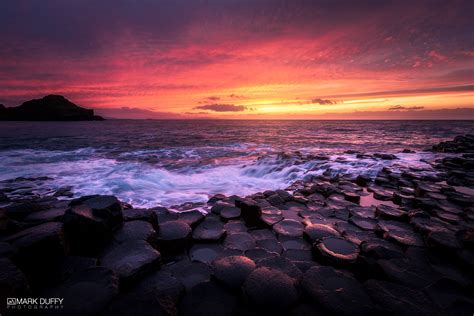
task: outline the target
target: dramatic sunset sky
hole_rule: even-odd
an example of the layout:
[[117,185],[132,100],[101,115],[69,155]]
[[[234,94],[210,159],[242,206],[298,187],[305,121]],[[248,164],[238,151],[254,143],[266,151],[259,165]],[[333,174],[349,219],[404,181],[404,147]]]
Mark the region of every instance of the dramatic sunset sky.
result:
[[0,102],[8,106],[16,106],[29,99],[42,97],[47,94],[62,94],[77,104],[90,108],[107,117],[128,118],[205,118],[360,119],[474,118],[474,0],[426,1],[375,1],[223,0],[101,0],[1,0],[0,5]]

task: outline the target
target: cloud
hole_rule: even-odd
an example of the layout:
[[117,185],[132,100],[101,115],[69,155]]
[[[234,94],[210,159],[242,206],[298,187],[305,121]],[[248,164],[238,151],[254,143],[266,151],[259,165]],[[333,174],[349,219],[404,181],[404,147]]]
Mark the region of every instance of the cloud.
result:
[[184,118],[179,114],[168,112],[160,112],[131,107],[121,107],[119,108],[98,108],[94,109],[95,114],[102,116],[106,118],[123,119],[177,119]]
[[242,112],[247,110],[248,108],[247,107],[242,105],[226,104],[206,104],[208,105],[203,105],[194,107],[194,109],[199,110],[208,110],[218,112]]
[[207,97],[207,99],[213,101],[217,101],[221,99],[220,97],[216,96],[211,96]]
[[229,98],[234,99],[242,99],[246,98],[245,96],[241,95],[234,94],[230,94],[229,97]]
[[467,85],[444,86],[424,88],[406,89],[394,90],[378,91],[359,93],[340,94],[327,96],[325,97],[336,98],[348,98],[371,97],[385,97],[398,96],[402,95],[405,96],[410,95],[431,94],[438,93],[461,92],[474,92],[474,84],[469,84]]
[[337,103],[336,101],[327,99],[318,98],[310,100],[312,101],[310,102],[314,104],[325,105],[332,105]]
[[446,109],[428,110],[424,109],[415,111],[393,111],[389,110],[383,111],[358,111],[343,113],[325,113],[311,118],[318,119],[343,120],[422,120],[465,120],[474,117],[474,108],[456,108],[454,109]]
[[408,107],[400,105],[395,105],[388,108],[389,111],[401,111],[399,110],[408,111],[412,111],[421,110],[425,108],[422,106],[414,106]]
[[205,112],[186,112],[183,114],[196,115],[208,115],[211,113]]

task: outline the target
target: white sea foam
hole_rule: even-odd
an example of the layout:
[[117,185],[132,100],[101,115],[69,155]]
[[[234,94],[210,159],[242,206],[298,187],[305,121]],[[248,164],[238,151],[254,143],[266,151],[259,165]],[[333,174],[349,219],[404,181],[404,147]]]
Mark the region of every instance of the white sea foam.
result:
[[[399,160],[388,161],[371,159],[360,159],[348,154],[331,156],[329,161],[315,160],[296,165],[290,160],[278,159],[273,155],[258,160],[247,158],[237,158],[228,160],[224,163],[206,164],[193,164],[186,168],[168,169],[161,165],[133,160],[113,159],[97,155],[93,149],[87,148],[71,151],[17,150],[0,152],[0,180],[22,177],[31,177],[48,176],[54,179],[43,183],[36,190],[41,193],[64,186],[72,186],[76,196],[91,194],[112,194],[137,207],[148,207],[160,205],[168,206],[185,202],[198,202],[205,201],[215,193],[246,195],[260,191],[284,188],[296,180],[320,174],[328,170],[332,174],[366,174],[374,177],[384,166],[395,165],[429,168],[431,166],[419,160],[431,157],[431,153],[409,154],[399,154]],[[130,153],[136,156],[141,153]]]

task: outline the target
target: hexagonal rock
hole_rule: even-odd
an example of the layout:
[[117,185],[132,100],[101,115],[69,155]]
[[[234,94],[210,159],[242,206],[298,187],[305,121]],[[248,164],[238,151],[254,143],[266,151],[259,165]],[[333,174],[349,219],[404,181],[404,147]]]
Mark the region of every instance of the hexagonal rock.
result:
[[281,236],[292,237],[299,237],[303,236],[304,226],[300,222],[293,220],[289,219],[285,219],[274,225],[273,228],[274,231]]
[[125,222],[123,226],[118,229],[114,235],[114,239],[118,242],[121,243],[132,240],[142,240],[146,241],[152,245],[152,246],[156,245],[156,236],[157,238],[156,232],[150,223],[145,221],[136,220]]
[[180,281],[172,276],[161,271],[158,271],[143,279],[138,285],[128,292],[120,294],[114,298],[102,315],[143,315],[147,316],[158,315],[177,315],[178,311],[178,303],[184,292],[184,287]]
[[432,315],[436,313],[431,301],[424,295],[422,291],[416,290],[397,284],[389,282],[377,280],[369,280],[363,284],[373,301],[381,306],[393,315]]
[[401,223],[396,221],[380,221],[377,225],[377,231],[383,232],[383,237],[388,240],[392,240],[400,244],[407,246],[422,246],[424,245],[423,241],[420,236],[413,231],[412,227],[408,224]]
[[61,208],[55,208],[43,211],[34,212],[25,217],[23,221],[25,222],[34,223],[41,223],[53,221],[60,221],[64,215],[67,209],[68,208],[65,207]]
[[329,225],[321,224],[311,224],[307,226],[306,226],[304,230],[304,237],[309,241],[313,243],[327,237],[339,237],[340,233]]
[[247,228],[244,222],[239,220],[231,220],[224,224],[224,230],[228,233],[247,232],[248,229]]
[[368,218],[365,218],[357,216],[352,216],[349,220],[349,222],[364,230],[373,230],[376,228],[377,222],[376,220]]
[[345,200],[358,204],[360,203],[361,196],[359,194],[352,192],[343,192]]
[[274,207],[266,207],[262,209],[261,221],[266,224],[266,225],[271,226],[283,220],[282,211]]
[[427,265],[418,263],[407,259],[397,258],[395,259],[382,259],[377,261],[377,266],[389,280],[401,284],[414,288],[419,289],[423,288],[437,280],[440,276],[436,273]]
[[[27,279],[23,273],[12,263],[10,259],[4,258],[0,258],[0,297],[4,299],[8,297],[22,297],[29,296],[30,290]],[[4,306],[0,307],[0,311],[4,311]]]
[[201,263],[209,264],[218,257],[218,256],[224,249],[222,245],[218,244],[194,244],[189,251],[189,256],[192,261],[203,262]]
[[211,271],[210,267],[206,264],[199,262],[190,262],[187,260],[182,260],[173,264],[162,267],[162,271],[169,273],[178,279],[183,284],[187,291],[188,291],[202,283],[209,282],[211,275]]
[[277,310],[281,311],[287,309],[294,304],[295,304],[298,299],[298,292],[295,286],[295,280],[278,270],[272,269],[265,267],[261,267],[256,269],[248,276],[243,285],[243,291],[245,296],[250,303],[269,310]]
[[186,246],[190,238],[192,230],[190,226],[184,222],[178,221],[169,221],[159,225],[158,238],[158,244],[161,249],[169,251],[177,251],[181,249]]
[[220,215],[221,211],[226,207],[231,206],[229,207],[235,206],[230,203],[222,201],[218,201],[212,206],[211,211],[211,212],[215,214]]
[[283,249],[281,244],[275,239],[266,239],[264,240],[257,240],[256,242],[256,246],[260,248],[266,249],[267,251],[276,253],[280,254],[281,253]]
[[111,270],[103,267],[93,267],[75,273],[62,285],[45,293],[43,297],[57,297],[64,298],[63,308],[62,312],[72,316],[93,315],[97,314],[103,310],[106,306],[118,292],[118,279]]
[[365,241],[360,244],[361,252],[362,254],[370,256],[379,259],[404,258],[404,254],[403,249],[396,245],[385,240],[379,239],[370,239],[372,240]]
[[302,276],[302,273],[295,264],[288,259],[284,257],[274,257],[270,258],[263,259],[257,262],[257,267],[265,267],[278,270],[297,280]]
[[193,230],[193,239],[197,241],[204,242],[215,242],[221,240],[225,235],[226,231],[224,230],[224,226],[221,221],[217,218],[208,216]]
[[256,267],[254,261],[246,257],[242,256],[229,256],[217,259],[213,261],[211,266],[213,273],[214,277],[228,287],[232,289],[239,289],[247,277]]
[[87,196],[70,202],[71,208],[67,210],[63,217],[65,237],[69,251],[73,254],[86,255],[94,255],[107,243],[112,239],[113,230],[119,226],[123,222],[122,207],[119,201],[114,196]]
[[197,285],[188,292],[186,294],[181,301],[179,305],[179,315],[185,316],[198,315],[218,315],[227,316],[234,315],[239,306],[239,302],[237,297],[228,293],[225,289],[214,282],[206,282]]
[[342,236],[346,239],[352,242],[357,245],[360,245],[362,242],[367,241],[373,239],[378,239],[374,232],[370,231],[361,231],[349,230],[345,230]]
[[267,229],[259,229],[255,230],[249,230],[249,234],[251,234],[255,241],[259,240],[276,239],[276,237],[274,233],[271,230]]
[[435,218],[423,217],[414,217],[410,219],[410,223],[414,226],[415,229],[423,234],[428,234],[432,232],[439,231],[449,231],[449,229],[445,223]]
[[200,211],[196,210],[192,210],[190,211],[180,212],[178,216],[179,216],[179,221],[185,222],[187,224],[192,227],[194,227],[198,225],[205,217]]
[[241,213],[241,209],[234,206],[227,206],[223,208],[220,213],[220,217],[225,220],[227,220],[236,219],[240,217]]
[[348,263],[352,263],[356,261],[359,254],[359,250],[358,246],[351,242],[342,238],[329,237],[324,239],[320,242],[313,245],[313,253],[320,258],[328,261],[334,263],[340,263],[344,264]]
[[17,249],[10,244],[6,242],[0,242],[0,258],[12,258],[17,253]]
[[156,214],[153,210],[149,209],[135,209],[131,208],[133,209],[127,209],[123,211],[123,216],[125,221],[129,221],[138,220],[146,221],[152,224],[153,228],[157,229],[158,227],[158,218]]
[[329,266],[316,266],[309,269],[304,275],[302,279],[302,287],[307,296],[313,301],[317,302],[336,315],[368,315],[373,309],[373,304],[370,298],[367,294],[362,286],[353,278]]
[[43,270],[49,269],[50,261],[52,261],[58,256],[64,255],[64,247],[62,241],[62,223],[54,222],[49,222],[26,229],[4,239],[17,249],[17,253],[15,256],[15,261],[23,271],[25,273],[30,277],[34,276],[40,277],[44,275]]
[[358,216],[364,218],[371,218],[371,219],[375,218],[375,207],[371,206],[372,207],[366,207],[359,206],[355,207],[351,207],[350,209],[350,213],[355,216]]
[[241,210],[241,216],[248,226],[258,226],[262,225],[261,217],[262,213],[261,207],[254,201],[249,199],[243,199],[241,200],[236,200],[235,202],[236,206],[240,208]]
[[278,257],[279,255],[278,253],[269,251],[267,249],[261,248],[253,248],[255,249],[250,249],[244,252],[245,256],[251,259],[255,262],[257,262],[261,260],[274,257]]
[[102,266],[109,268],[115,272],[122,282],[128,283],[136,280],[155,267],[159,265],[161,257],[160,253],[149,245],[146,241],[140,240],[131,240],[123,243],[113,248],[104,255],[102,256],[100,261]]
[[249,234],[247,233],[236,233],[228,235],[227,235],[224,241],[224,246],[227,248],[232,249],[236,249],[242,251],[244,251],[255,248],[255,241],[253,237]]
[[376,207],[376,215],[383,218],[403,220],[408,218],[408,213],[404,210],[386,205],[382,204],[381,204]]
[[462,247],[458,239],[454,233],[452,232],[448,232],[440,231],[438,232],[433,232],[429,234],[427,240],[428,240],[428,244],[434,247],[438,247],[442,249],[458,249]]

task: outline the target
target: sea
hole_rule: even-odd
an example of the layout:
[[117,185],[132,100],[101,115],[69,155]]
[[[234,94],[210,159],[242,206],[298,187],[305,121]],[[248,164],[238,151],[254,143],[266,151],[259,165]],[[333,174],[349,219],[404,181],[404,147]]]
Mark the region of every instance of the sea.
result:
[[[474,134],[474,123],[470,121],[347,121],[237,120],[108,120],[101,122],[0,122],[0,181],[23,177],[50,177],[34,188],[35,192],[40,195],[49,194],[61,188],[70,187],[75,196],[94,194],[111,194],[136,207],[170,206],[188,202],[206,202],[210,196],[218,193],[243,196],[267,190],[284,189],[297,180],[303,180],[322,174],[355,176],[361,174],[373,177],[384,167],[433,171],[431,163],[442,155],[429,152],[431,146],[463,134]],[[396,155],[397,159],[391,160],[378,159],[360,154],[387,153]],[[310,159],[297,159],[309,155]]]

